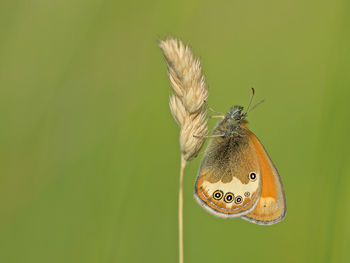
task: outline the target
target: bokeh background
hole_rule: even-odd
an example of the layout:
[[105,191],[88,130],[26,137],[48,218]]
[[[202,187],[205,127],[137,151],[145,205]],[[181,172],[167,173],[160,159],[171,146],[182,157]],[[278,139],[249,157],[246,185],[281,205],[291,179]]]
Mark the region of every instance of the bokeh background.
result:
[[218,111],[225,111],[234,104],[247,106],[251,93],[250,88],[256,88],[255,102],[261,99],[267,100],[249,115],[250,128],[262,141],[279,170],[285,187],[288,209],[286,220],[270,227],[258,226],[242,220],[224,220],[208,214],[198,206],[193,197],[193,188],[201,156],[186,166],[184,182],[184,236],[185,262],[349,262],[350,209],[348,189],[350,185],[350,143],[349,139],[350,93],[350,5],[348,0],[244,1],[161,1],[63,0],[59,1],[35,0],[1,0],[0,8],[0,262],[127,262],[178,262],[177,217],[177,194],[179,167],[178,129],[169,111],[168,101],[171,90],[166,71],[166,65],[156,41],[172,35],[191,45],[196,55],[200,57],[209,88],[209,104]]

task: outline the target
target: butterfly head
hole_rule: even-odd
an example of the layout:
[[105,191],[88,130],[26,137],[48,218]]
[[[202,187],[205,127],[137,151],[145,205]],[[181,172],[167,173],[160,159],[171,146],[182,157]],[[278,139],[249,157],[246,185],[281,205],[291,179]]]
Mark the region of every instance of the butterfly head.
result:
[[243,107],[241,106],[233,106],[231,108],[226,115],[226,118],[229,120],[235,120],[235,121],[243,119],[246,117],[247,113],[242,113],[243,109]]
[[264,100],[259,101],[256,105],[251,108],[250,108],[255,92],[254,88],[252,88],[252,95],[251,97],[248,105],[246,111],[242,113],[244,107],[240,106],[237,106],[237,105],[230,108],[230,109],[226,115],[225,119],[227,120],[234,121],[239,121],[245,119],[249,112],[253,110],[253,109],[264,101]]

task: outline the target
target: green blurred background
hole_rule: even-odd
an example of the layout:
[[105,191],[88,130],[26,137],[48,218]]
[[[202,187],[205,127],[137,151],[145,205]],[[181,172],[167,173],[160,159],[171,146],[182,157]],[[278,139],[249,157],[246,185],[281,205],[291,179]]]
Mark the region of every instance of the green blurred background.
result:
[[258,226],[242,220],[224,220],[208,214],[198,206],[193,197],[193,189],[200,158],[196,158],[186,167],[184,183],[184,236],[185,262],[349,262],[350,224],[350,199],[347,190],[350,185],[350,144],[349,140],[350,92],[350,5],[348,0],[246,1],[125,1],[79,0],[73,1],[1,0],[0,8],[0,262],[178,262],[177,219],[177,195],[179,164],[178,128],[169,111],[168,101],[171,90],[167,76],[166,65],[156,41],[170,34],[192,45],[195,54],[201,58],[209,89],[209,104],[218,111],[225,111],[234,104],[247,105],[253,86],[256,90],[255,102],[263,98],[267,101],[249,115],[250,128],[262,141],[279,170],[285,187],[288,209],[286,220],[270,227]]

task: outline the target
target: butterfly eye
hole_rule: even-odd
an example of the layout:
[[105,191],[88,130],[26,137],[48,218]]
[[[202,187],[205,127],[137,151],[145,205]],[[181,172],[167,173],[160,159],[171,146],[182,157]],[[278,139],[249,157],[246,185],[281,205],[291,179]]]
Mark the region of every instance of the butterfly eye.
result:
[[243,199],[241,196],[237,196],[235,199],[235,203],[238,204],[242,203]]
[[216,200],[220,200],[222,198],[223,194],[224,193],[220,190],[216,190],[213,194],[213,198]]
[[256,173],[252,172],[249,174],[249,177],[251,181],[255,181],[257,178],[257,177]]
[[234,199],[234,195],[231,193],[229,192],[225,194],[224,201],[227,203],[231,203]]

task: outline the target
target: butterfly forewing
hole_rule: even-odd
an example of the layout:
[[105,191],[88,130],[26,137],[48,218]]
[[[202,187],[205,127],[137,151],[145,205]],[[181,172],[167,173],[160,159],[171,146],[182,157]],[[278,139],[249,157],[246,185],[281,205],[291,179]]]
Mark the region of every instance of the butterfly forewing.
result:
[[270,225],[281,221],[284,217],[286,213],[286,203],[285,199],[284,190],[277,170],[272,162],[263,146],[258,139],[253,133],[248,130],[248,135],[254,146],[255,151],[258,158],[259,164],[261,170],[261,174],[262,180],[261,194],[257,204],[254,209],[254,210],[242,217],[242,218],[257,224]]

